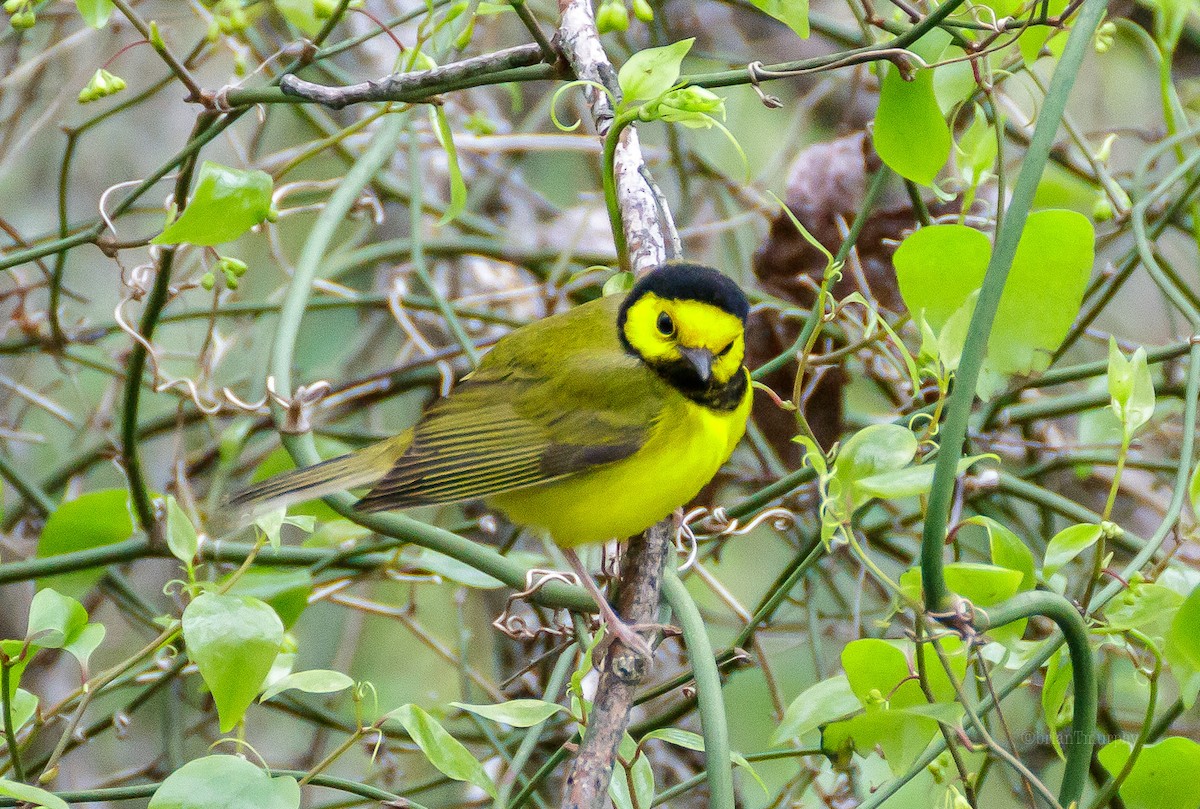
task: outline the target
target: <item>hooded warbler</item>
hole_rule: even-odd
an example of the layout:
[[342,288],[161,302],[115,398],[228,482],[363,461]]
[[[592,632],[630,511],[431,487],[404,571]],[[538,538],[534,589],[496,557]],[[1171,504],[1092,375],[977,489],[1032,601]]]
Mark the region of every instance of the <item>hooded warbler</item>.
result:
[[[738,285],[717,270],[674,261],[647,273],[625,296],[611,295],[516,329],[496,343],[477,368],[446,397],[433,404],[413,428],[371,447],[263,481],[235,494],[227,505],[238,513],[256,513],[352,488],[371,487],[355,508],[370,512],[482,498],[516,523],[546,530],[582,575],[573,546],[635,536],[693,498],[725,462],[743,435],[751,404],[750,377],[744,365],[744,326],[750,305]],[[615,618],[602,597],[597,597],[606,621]],[[614,625],[622,639],[640,646]],[[581,576],[595,593],[591,578]]]

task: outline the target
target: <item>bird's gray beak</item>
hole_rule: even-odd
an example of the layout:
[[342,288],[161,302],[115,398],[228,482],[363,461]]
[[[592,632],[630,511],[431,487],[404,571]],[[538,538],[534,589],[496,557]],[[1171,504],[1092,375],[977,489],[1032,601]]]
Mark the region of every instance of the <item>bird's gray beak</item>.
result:
[[698,377],[704,384],[708,384],[711,379],[712,366],[715,358],[713,353],[706,348],[682,347],[678,348],[683,357],[696,372]]

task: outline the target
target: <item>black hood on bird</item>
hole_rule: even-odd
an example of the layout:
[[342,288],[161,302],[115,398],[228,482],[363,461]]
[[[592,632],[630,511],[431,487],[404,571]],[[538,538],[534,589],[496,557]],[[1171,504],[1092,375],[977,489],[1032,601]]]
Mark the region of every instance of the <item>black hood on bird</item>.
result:
[[638,280],[632,288],[622,305],[618,321],[622,326],[627,308],[649,291],[663,299],[686,300],[695,300],[715,306],[736,316],[745,322],[749,312],[750,304],[741,288],[731,279],[722,273],[709,267],[680,261],[673,261],[660,266]]

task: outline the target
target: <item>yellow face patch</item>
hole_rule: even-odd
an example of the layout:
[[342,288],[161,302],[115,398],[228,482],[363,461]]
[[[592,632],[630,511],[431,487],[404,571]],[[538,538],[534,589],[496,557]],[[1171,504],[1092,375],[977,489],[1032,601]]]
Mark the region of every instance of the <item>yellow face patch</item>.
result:
[[714,305],[694,300],[664,299],[648,291],[630,306],[626,315],[624,334],[630,345],[649,363],[668,363],[682,359],[680,348],[702,348],[711,351],[715,358],[712,367],[712,379],[719,384],[726,384],[742,367],[745,347],[742,321],[736,316]]

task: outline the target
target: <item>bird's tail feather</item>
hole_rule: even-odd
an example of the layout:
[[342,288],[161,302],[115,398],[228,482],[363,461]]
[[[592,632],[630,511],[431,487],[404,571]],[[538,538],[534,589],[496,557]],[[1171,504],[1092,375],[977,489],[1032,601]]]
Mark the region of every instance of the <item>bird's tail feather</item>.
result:
[[218,521],[221,527],[232,529],[240,528],[256,517],[268,512],[350,489],[371,485],[387,474],[395,460],[403,451],[404,447],[393,440],[360,451],[339,456],[304,468],[281,473],[236,492],[224,501]]

